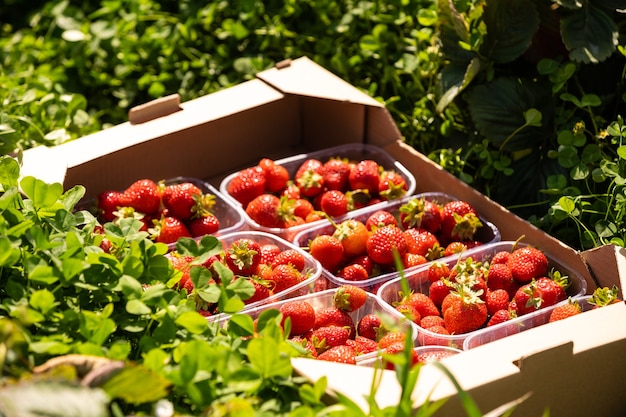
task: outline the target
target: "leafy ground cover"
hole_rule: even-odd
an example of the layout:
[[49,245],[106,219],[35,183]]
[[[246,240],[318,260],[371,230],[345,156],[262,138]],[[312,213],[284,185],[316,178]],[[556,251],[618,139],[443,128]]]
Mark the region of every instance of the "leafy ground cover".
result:
[[472,186],[574,247],[583,249],[611,242],[624,246],[622,115],[624,104],[624,51],[620,38],[625,1],[597,0],[587,2],[526,0],[438,0],[350,1],[241,1],[234,7],[230,2],[164,1],[66,1],[30,2],[28,8],[11,0],[1,12],[0,53],[2,155],[41,144],[54,145],[126,120],[129,107],[175,92],[187,100],[232,86],[284,59],[307,56],[386,104],[407,142]]

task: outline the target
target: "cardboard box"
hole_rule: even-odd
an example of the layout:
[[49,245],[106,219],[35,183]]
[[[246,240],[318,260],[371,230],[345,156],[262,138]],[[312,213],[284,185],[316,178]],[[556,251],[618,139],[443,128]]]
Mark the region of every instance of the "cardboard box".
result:
[[[130,181],[144,177],[157,179],[184,176],[206,179],[215,186],[230,172],[256,163],[263,157],[279,158],[347,143],[362,142],[379,146],[408,168],[418,178],[416,192],[443,192],[468,201],[498,227],[503,240],[516,240],[524,234],[525,241],[553,254],[580,273],[587,283],[588,293],[597,287],[619,282],[618,272],[625,260],[623,251],[610,246],[581,254],[545,233],[460,181],[404,142],[390,115],[383,105],[306,58],[281,63],[258,74],[257,78],[228,89],[184,103],[175,94],[131,110],[130,121],[54,148],[39,147],[25,152],[22,173],[51,182],[60,182],[67,188],[80,184],[86,186],[88,199],[104,189],[124,188]],[[464,388],[472,394],[485,411],[533,390],[533,395],[519,406],[519,415],[539,415],[546,405],[552,409],[552,415],[618,415],[612,412],[626,410],[625,401],[619,390],[625,381],[626,361],[620,359],[626,345],[626,327],[618,324],[626,322],[626,306],[622,303],[564,321],[540,327],[449,358],[445,362]],[[342,391],[347,389],[356,402],[369,390],[372,369],[356,368],[345,374],[334,371],[335,364],[313,364],[299,360],[294,362],[296,369],[314,379],[324,374],[331,378],[331,388]],[[442,411],[452,412],[457,405],[451,386],[427,364],[415,394],[417,401],[436,384],[434,397],[451,398]],[[390,404],[397,400],[398,387],[393,373],[388,372],[377,396]]]

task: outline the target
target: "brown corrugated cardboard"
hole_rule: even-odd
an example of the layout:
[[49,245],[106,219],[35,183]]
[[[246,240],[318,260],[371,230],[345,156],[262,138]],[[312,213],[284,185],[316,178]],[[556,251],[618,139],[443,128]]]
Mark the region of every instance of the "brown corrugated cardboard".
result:
[[[183,176],[207,179],[215,186],[226,175],[242,167],[257,163],[263,157],[282,157],[305,151],[318,150],[345,143],[362,142],[380,146],[410,170],[417,179],[417,192],[440,191],[468,201],[499,228],[503,240],[516,240],[522,235],[531,243],[550,253],[572,269],[578,270],[587,282],[588,293],[598,286],[617,282],[618,269],[625,260],[623,250],[607,247],[581,254],[526,222],[462,182],[403,142],[399,131],[383,105],[307,59],[302,57],[258,74],[257,79],[184,103],[179,103],[176,96],[153,102],[131,112],[132,121],[53,148],[36,148],[24,152],[23,175],[32,175],[49,182],[60,182],[67,188],[79,184],[86,186],[88,198],[106,189],[120,189],[139,178],[161,179]],[[563,415],[565,411],[587,411],[597,404],[603,412],[625,404],[616,399],[614,387],[624,383],[624,360],[617,365],[605,358],[619,358],[626,342],[625,326],[606,326],[605,322],[622,323],[626,320],[626,306],[622,304],[518,334],[447,359],[446,363],[461,382],[485,407],[491,408],[531,391],[535,391],[522,410],[536,413],[545,405],[554,406],[552,416]],[[361,375],[368,370],[352,368],[352,373],[340,380],[334,364],[311,363],[298,360],[295,367],[312,378],[324,375],[333,376],[331,387],[338,390],[348,389],[357,402],[369,389],[369,381]],[[442,398],[453,395],[451,387],[427,365],[424,369],[424,385],[439,379],[435,393]],[[392,405],[398,388],[390,383],[396,377],[388,371],[378,397]],[[547,393],[538,390],[548,382],[556,384],[550,389],[558,395],[559,403],[547,402]],[[455,410],[455,400],[450,400],[446,410]],[[602,373],[607,376],[607,382],[598,377]],[[596,362],[600,371],[591,371]]]
[[[442,363],[455,377],[463,389],[470,394],[483,414],[528,395],[516,408],[512,416],[539,417],[548,409],[551,417],[568,416],[626,416],[626,398],[623,394],[623,388],[626,383],[626,361],[620,359],[626,347],[626,326],[620,325],[626,321],[626,304],[620,303],[549,324],[443,359]],[[296,370],[314,379],[327,376],[330,391],[338,391],[355,401],[365,410],[369,409],[366,399],[369,394],[374,372],[373,368],[351,370],[348,365],[340,365],[309,359],[297,359],[293,361]],[[429,400],[447,399],[445,405],[434,415],[439,416],[457,416],[466,415],[456,395],[457,391],[449,379],[433,365],[425,365],[421,369],[416,388],[413,393],[415,409]],[[393,371],[383,371],[381,386],[375,397],[378,405],[382,407],[394,406],[400,397],[400,388]]]

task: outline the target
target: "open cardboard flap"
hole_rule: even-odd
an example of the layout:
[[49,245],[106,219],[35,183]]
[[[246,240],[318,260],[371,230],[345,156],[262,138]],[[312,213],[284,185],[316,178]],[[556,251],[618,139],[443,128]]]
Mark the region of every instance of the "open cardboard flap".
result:
[[[623,389],[626,379],[626,361],[620,359],[626,348],[626,327],[615,322],[626,323],[626,304],[619,303],[600,309],[586,312],[563,321],[547,324],[444,359],[442,363],[452,374],[464,390],[468,392],[483,413],[523,399],[515,408],[514,416],[541,416],[545,410],[550,410],[550,416],[625,415],[626,405]],[[315,381],[325,375],[328,379],[328,389],[348,396],[367,412],[369,408],[367,400],[375,373],[374,368],[332,363],[309,359],[294,359],[293,363],[295,371]],[[417,385],[412,397],[416,408],[430,400],[448,399],[436,415],[466,415],[457,395],[457,391],[451,381],[434,365],[426,365],[421,368]],[[379,388],[374,397],[381,408],[397,405],[401,390],[393,371],[377,371],[382,373]]]

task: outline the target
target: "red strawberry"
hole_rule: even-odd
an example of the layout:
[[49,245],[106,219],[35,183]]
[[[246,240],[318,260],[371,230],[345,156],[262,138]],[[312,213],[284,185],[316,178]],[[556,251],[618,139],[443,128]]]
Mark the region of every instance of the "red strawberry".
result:
[[267,299],[271,296],[273,292],[271,288],[271,284],[267,281],[256,277],[252,277],[248,279],[254,287],[255,291],[253,295],[249,298],[243,301],[246,305],[250,304]]
[[487,323],[488,316],[487,307],[483,301],[472,291],[466,288],[459,289],[459,295],[443,313],[446,329],[452,334],[461,334],[470,332],[478,329]]
[[309,251],[310,255],[320,262],[323,268],[331,271],[335,271],[343,258],[344,248],[340,240],[334,236],[321,234],[314,237],[309,244]]
[[537,288],[540,293],[543,300],[542,307],[551,306],[567,299],[567,295],[564,289],[569,285],[569,281],[566,276],[562,276],[557,272],[552,278],[544,277],[539,278],[536,280]]
[[258,242],[248,238],[238,238],[229,245],[228,246],[225,251],[224,258],[227,266],[237,275],[249,276],[255,274],[260,263],[261,257],[261,248]]
[[284,166],[277,164],[272,160],[268,158],[263,158],[258,164],[264,171],[266,181],[265,186],[265,190],[270,193],[276,193],[285,189],[289,180],[289,172]]
[[137,181],[136,181],[123,191],[120,196],[119,205],[123,207],[131,207],[140,212],[146,214],[153,214],[158,211],[161,203],[160,196],[160,191],[158,186],[154,181],[147,179],[142,179]]
[[261,264],[269,264],[271,265],[275,258],[282,250],[278,245],[271,243],[267,243],[265,244],[261,244],[260,247],[261,258],[259,262]]
[[415,198],[406,202],[399,208],[401,225],[406,229],[413,228],[423,229],[436,234],[439,232],[441,225],[441,207],[435,203],[424,198]]
[[208,215],[194,218],[190,220],[189,225],[189,230],[192,236],[196,237],[215,234],[219,231],[220,224],[219,219],[215,216],[210,214]]
[[442,249],[436,236],[430,232],[413,228],[404,231],[405,239],[407,243],[407,251],[415,254],[419,254],[430,260],[441,258],[443,254]]
[[286,187],[280,194],[280,196],[284,196],[290,199],[294,199],[295,200],[300,199],[305,197],[301,195],[300,190],[297,185],[293,181],[289,180]]
[[367,271],[363,265],[359,264],[352,263],[345,266],[338,271],[337,276],[347,281],[363,281],[368,279],[369,275]]
[[316,311],[316,321],[313,329],[329,326],[335,326],[346,327],[350,329],[350,338],[353,339],[356,335],[356,329],[354,321],[350,315],[347,312],[335,307],[324,307],[326,308],[321,308]]
[[463,242],[458,241],[454,241],[452,242],[451,242],[445,247],[443,252],[443,256],[451,256],[460,254],[468,250],[468,246]]
[[451,241],[457,240],[461,241],[466,240],[471,240],[479,228],[483,226],[475,209],[467,202],[459,200],[455,200],[444,205],[441,210],[441,215],[442,221],[440,234],[442,238],[447,244]]
[[406,269],[420,265],[422,265],[428,262],[428,260],[425,256],[418,254],[409,253],[405,253],[402,260],[403,266]]
[[316,159],[309,159],[304,161],[298,169],[295,175],[295,182],[303,196],[311,198],[321,193],[324,186],[324,179],[322,173],[323,167],[323,163]]
[[377,195],[379,188],[380,176],[379,165],[376,161],[370,160],[362,160],[353,166],[349,175],[349,182],[351,190],[367,190],[371,196]]
[[303,279],[301,272],[293,266],[289,264],[282,264],[274,267],[269,279],[275,283],[274,289],[274,293],[278,293],[285,290],[290,288],[300,283]]
[[374,262],[383,265],[392,265],[394,262],[394,251],[402,260],[402,256],[407,252],[407,243],[403,232],[400,228],[389,225],[380,228],[373,232],[366,243],[367,254],[371,257]]
[[399,342],[404,344],[406,338],[406,334],[402,332],[398,331],[389,331],[382,336],[378,341],[378,346],[382,349],[386,349],[393,344]]
[[524,283],[528,283],[534,278],[545,276],[548,270],[548,262],[547,258],[543,252],[536,248],[528,246],[528,247],[519,248],[515,250],[509,255],[507,263],[515,280]]
[[351,167],[346,160],[336,158],[332,158],[323,164],[323,167],[321,172],[324,180],[324,184],[327,189],[332,190],[347,191],[349,184],[349,175]]
[[441,307],[442,304],[445,297],[449,294],[452,289],[450,282],[444,278],[439,280],[432,283],[429,289],[429,297],[434,303],[437,307]]
[[447,263],[438,261],[433,261],[430,265],[428,269],[428,278],[430,282],[435,282],[443,278],[448,278],[450,274],[450,269]]
[[424,329],[427,331],[418,333],[418,340],[419,344],[424,346],[435,345],[445,345],[449,344],[446,337],[451,335],[444,325],[435,325]]
[[359,335],[357,335],[354,340],[350,339],[346,340],[346,345],[350,346],[350,347],[354,348],[357,355],[362,355],[374,352],[378,350],[378,345],[376,341],[366,337]]
[[341,285],[336,291],[333,297],[333,303],[336,308],[350,312],[356,311],[364,305],[367,300],[367,292],[362,288],[351,285]]
[[487,283],[489,288],[493,290],[499,289],[503,289],[507,291],[511,290],[513,282],[513,276],[510,269],[506,263],[491,263],[489,266],[487,276]]
[[348,200],[346,196],[343,192],[336,190],[329,190],[322,193],[320,197],[319,204],[320,209],[327,214],[332,217],[336,217],[344,215],[348,212]]
[[347,327],[333,326],[325,326],[312,330],[309,338],[313,343],[318,353],[318,354],[336,346],[345,345],[350,335],[350,331]]
[[238,172],[227,185],[227,192],[245,208],[252,200],[265,192],[266,178],[263,170],[260,166],[247,168]]
[[177,285],[179,289],[180,288],[184,288],[185,284],[189,278],[190,267],[190,263],[194,261],[194,257],[190,256],[184,256],[179,254],[175,252],[171,252],[165,255],[169,261],[171,265],[176,271],[181,271],[182,275]]
[[109,222],[114,221],[116,217],[115,212],[120,208],[120,202],[121,192],[111,190],[109,191],[105,191],[101,193],[97,196],[97,205],[99,216],[99,218],[105,222]]
[[322,360],[341,363],[350,364],[356,364],[356,353],[353,347],[345,345],[336,346],[327,350],[321,354],[317,358],[318,360]]
[[407,304],[399,304],[395,306],[396,310],[402,314],[408,319],[413,322],[417,324],[420,322],[421,318],[419,311],[413,305]]
[[302,198],[297,198],[294,203],[293,214],[296,216],[306,220],[308,216],[312,214],[314,210],[314,206],[309,200]]
[[183,222],[177,218],[168,216],[162,218],[158,221],[155,221],[155,225],[150,231],[151,237],[157,242],[167,243],[167,244],[176,242],[183,237],[191,237],[191,234]]
[[337,238],[342,244],[344,248],[344,257],[349,258],[365,254],[367,242],[369,238],[369,233],[364,223],[355,219],[347,219],[336,226],[333,236]]
[[358,335],[365,337],[372,340],[377,341],[380,334],[384,332],[382,322],[379,316],[373,313],[368,313],[361,318],[358,322],[357,327],[357,331]]
[[425,329],[427,329],[434,326],[443,326],[446,324],[441,316],[437,316],[431,315],[430,316],[426,316],[421,318],[419,325],[421,327]]
[[274,228],[281,228],[285,227],[287,221],[294,218],[295,201],[284,197],[280,198],[272,194],[265,193],[258,196],[251,201],[246,207],[245,211],[251,219],[263,227]]
[[503,289],[496,289],[487,291],[485,301],[489,315],[493,315],[497,310],[507,309],[510,301],[509,295],[507,291]]
[[[395,342],[386,347],[385,352],[383,359],[387,359],[390,355],[403,354],[405,347],[405,342]],[[411,352],[411,356],[409,366],[415,366],[419,361],[419,357],[417,352],[413,349]],[[391,361],[384,360],[385,365],[385,369],[391,370],[395,370],[395,363]]]
[[289,264],[296,268],[300,272],[304,271],[306,265],[306,261],[304,256],[299,250],[287,248],[276,255],[273,261],[272,260],[272,265],[274,268],[282,264]]
[[398,226],[398,222],[394,215],[390,212],[386,210],[378,210],[367,217],[365,224],[368,230],[372,231],[380,227],[387,225],[391,225]]
[[582,311],[581,305],[576,301],[570,298],[568,302],[564,304],[555,307],[552,311],[549,317],[549,322],[552,322],[562,320],[566,318],[574,316],[581,313]]
[[516,313],[507,307],[503,309],[497,311],[493,313],[488,322],[486,327],[490,327],[510,320],[516,317]]
[[557,303],[566,299],[566,294],[562,286],[557,282],[549,278],[543,277],[537,280],[533,279],[530,283],[522,285],[515,294],[513,300],[515,303],[516,312],[518,316],[532,312]]
[[400,304],[410,304],[414,306],[419,312],[422,317],[433,315],[441,315],[437,307],[434,302],[430,299],[428,295],[418,292],[412,292],[408,296],[401,298]]
[[385,170],[380,176],[378,191],[379,196],[384,200],[395,200],[405,195],[408,188],[406,180],[402,175],[394,171]]
[[187,182],[183,182],[174,184],[163,186],[161,197],[164,207],[168,209],[169,214],[184,221],[190,219],[194,214],[204,211],[208,211],[213,207],[208,198],[206,210],[203,206],[202,198],[203,194],[201,189],[193,183]]
[[494,255],[491,260],[491,264],[494,264],[507,263],[511,252],[507,251],[500,251],[495,254]]
[[288,317],[291,321],[291,335],[303,335],[311,330],[315,324],[316,316],[314,307],[308,302],[304,300],[295,300],[286,302],[279,307],[279,311],[282,313],[283,319],[283,325]]

